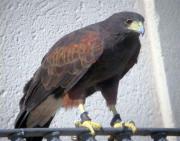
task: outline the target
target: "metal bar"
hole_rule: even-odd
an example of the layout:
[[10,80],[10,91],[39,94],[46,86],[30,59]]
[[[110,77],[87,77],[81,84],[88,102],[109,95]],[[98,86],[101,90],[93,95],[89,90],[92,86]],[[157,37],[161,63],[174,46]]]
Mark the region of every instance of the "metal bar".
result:
[[167,141],[166,136],[168,136],[164,133],[159,133],[155,134],[152,134],[151,136],[154,141]]
[[25,140],[21,137],[15,137],[17,138],[12,138],[9,140],[14,141],[23,141]]
[[98,141],[94,138],[96,137],[94,137],[88,133],[84,133],[86,134],[83,134],[79,137],[80,139],[76,141]]
[[48,134],[44,137],[48,140],[46,141],[61,141],[59,135],[60,135],[59,132],[52,132]]
[[[23,133],[22,137],[30,137],[45,136],[50,133],[54,132],[58,132],[59,134],[59,136],[64,136],[81,135],[89,132],[87,129],[83,128],[24,128],[21,129],[0,129],[0,137],[6,137],[19,133]],[[162,133],[166,135],[167,136],[180,136],[180,128],[138,128],[137,132],[133,134],[130,129],[112,128],[104,128],[101,130],[96,132],[97,135],[108,135],[123,134],[125,133],[130,135],[131,136],[150,136],[154,134]]]
[[131,138],[130,134],[126,133],[120,133],[112,135],[108,138],[108,141],[132,141]]
[[21,132],[15,133],[10,136],[7,137],[12,141],[24,141],[23,137],[24,133],[23,131]]

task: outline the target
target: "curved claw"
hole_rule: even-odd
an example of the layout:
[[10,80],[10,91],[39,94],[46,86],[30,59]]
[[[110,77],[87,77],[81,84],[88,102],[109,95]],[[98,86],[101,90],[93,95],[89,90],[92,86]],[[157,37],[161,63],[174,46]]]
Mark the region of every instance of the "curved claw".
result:
[[88,120],[89,121],[79,122],[81,121],[76,121],[75,124],[76,127],[83,127],[87,128],[90,132],[91,135],[94,136],[95,136],[95,130],[100,130],[102,128],[101,124]]
[[125,128],[123,127],[131,129],[134,134],[137,130],[137,127],[136,127],[134,122],[133,121],[121,122],[123,121],[119,122],[115,122],[113,127],[116,128]]
[[129,122],[125,122],[124,125],[126,127],[132,130],[132,131],[134,134],[137,130],[137,128],[134,122],[132,121],[127,121]]

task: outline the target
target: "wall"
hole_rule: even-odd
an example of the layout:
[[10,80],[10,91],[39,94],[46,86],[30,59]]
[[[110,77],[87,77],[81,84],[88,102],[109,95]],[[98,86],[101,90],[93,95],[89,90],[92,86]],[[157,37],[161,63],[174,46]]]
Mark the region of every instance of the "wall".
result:
[[179,6],[180,6],[180,2],[179,0],[175,0],[171,2],[167,0],[161,1],[163,0],[157,0],[156,3],[156,9],[159,19],[158,29],[160,37],[162,51],[162,55],[164,62],[165,69],[167,80],[168,90],[170,98],[171,105],[173,113],[173,119],[175,123],[174,123],[176,127],[179,127],[180,123],[180,112],[179,108],[180,96],[180,86],[179,88],[180,80],[180,75],[179,71],[180,67],[180,39],[179,41],[180,34],[180,30],[179,26],[180,24],[180,20],[179,15],[180,11]]
[[[0,11],[0,45],[1,49],[0,74],[0,122],[1,128],[13,128],[14,120],[19,110],[18,103],[23,94],[22,90],[25,83],[29,79],[40,64],[42,58],[51,46],[60,38],[64,35],[74,30],[102,20],[113,14],[113,13],[125,10],[136,11],[141,13],[146,16],[143,8],[144,4],[143,1],[125,0],[93,0],[89,1],[81,0],[73,1],[75,0],[50,0],[52,1],[44,0],[28,0],[24,1],[18,0],[11,1],[1,0]],[[157,95],[157,89],[154,77],[150,42],[149,37],[149,32],[147,29],[145,36],[141,37],[142,47],[138,62],[133,68],[121,81],[119,85],[119,91],[117,107],[121,115],[124,120],[134,120],[138,127],[163,127],[161,112]],[[87,99],[86,107],[92,119],[99,122],[104,126],[109,126],[112,115],[105,106],[105,102],[99,92]],[[77,109],[68,110],[60,109],[52,123],[51,127],[73,127],[73,121],[79,119],[79,113]],[[150,138],[146,138],[146,140],[150,140]]]

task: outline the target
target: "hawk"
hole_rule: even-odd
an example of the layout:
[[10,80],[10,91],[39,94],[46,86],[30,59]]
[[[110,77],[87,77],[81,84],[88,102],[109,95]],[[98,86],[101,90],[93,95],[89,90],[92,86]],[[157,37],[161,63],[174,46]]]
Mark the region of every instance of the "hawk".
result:
[[[137,60],[141,47],[139,38],[140,34],[144,34],[144,17],[137,13],[124,11],[114,14],[105,20],[85,27],[70,33],[66,35],[56,42],[53,46],[43,58],[41,64],[33,76],[27,83],[24,88],[24,94],[20,102],[20,112],[17,117],[15,125],[15,128],[23,128],[48,127],[52,120],[56,112],[60,107],[64,108],[79,107],[81,114],[81,121],[75,123],[76,125],[85,127],[89,129],[91,134],[95,135],[95,129],[101,129],[101,124],[92,121],[85,109],[85,102],[86,98],[95,92],[100,91],[105,99],[108,107],[113,114],[113,117],[111,121],[111,126],[116,128],[119,127],[126,127],[131,129],[134,133],[136,129],[134,122],[122,122],[120,115],[116,109],[117,95],[118,86],[119,82],[123,77],[137,62]],[[34,138],[28,138],[27,140],[39,141],[43,139],[39,137]]]

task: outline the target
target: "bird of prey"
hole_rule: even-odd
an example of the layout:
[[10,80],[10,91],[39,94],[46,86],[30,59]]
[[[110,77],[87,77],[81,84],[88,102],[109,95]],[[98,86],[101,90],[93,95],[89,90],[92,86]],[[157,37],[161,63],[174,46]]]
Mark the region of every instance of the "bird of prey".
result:
[[[134,122],[122,122],[120,115],[116,109],[117,93],[119,80],[121,80],[126,73],[137,63],[137,60],[141,47],[139,38],[140,34],[144,34],[144,18],[139,13],[124,11],[122,12],[116,13],[103,21],[90,25],[70,33],[58,40],[43,58],[41,64],[33,76],[27,83],[24,88],[24,95],[20,101],[20,112],[17,117],[15,125],[15,128],[23,128],[48,127],[56,112],[60,107],[69,108],[77,106],[79,107],[81,114],[81,121],[75,123],[76,125],[88,128],[91,134],[95,136],[95,129],[101,129],[101,124],[92,121],[84,107],[86,98],[95,92],[100,91],[105,99],[108,107],[113,114],[113,117],[111,122],[111,126],[116,128],[119,127],[126,127],[132,129],[133,133],[136,129]],[[39,141],[43,138],[28,138],[27,140]]]

